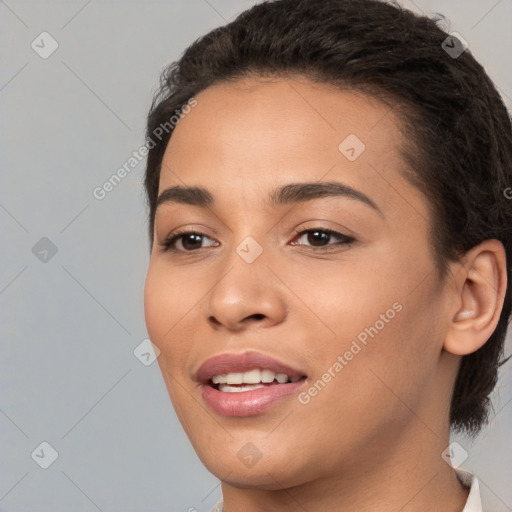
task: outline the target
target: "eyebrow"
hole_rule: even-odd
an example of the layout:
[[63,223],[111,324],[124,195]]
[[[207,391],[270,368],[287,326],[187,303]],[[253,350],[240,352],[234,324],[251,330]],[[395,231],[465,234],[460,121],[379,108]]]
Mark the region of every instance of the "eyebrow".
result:
[[[383,213],[374,201],[369,197],[360,191],[338,182],[303,182],[299,183],[291,183],[280,187],[270,192],[268,200],[268,204],[273,207],[289,204],[294,204],[325,197],[342,197],[350,199],[357,200],[373,209],[383,217]],[[162,191],[157,200],[156,208],[163,204],[173,202],[206,208],[213,207],[215,202],[213,196],[207,189],[195,186],[191,187],[173,186]]]

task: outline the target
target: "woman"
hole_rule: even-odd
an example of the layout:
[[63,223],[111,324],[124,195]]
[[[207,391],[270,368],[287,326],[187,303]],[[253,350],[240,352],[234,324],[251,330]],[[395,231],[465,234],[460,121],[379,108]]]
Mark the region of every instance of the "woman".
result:
[[511,306],[512,204],[507,194],[512,181],[512,130],[507,111],[491,81],[459,37],[445,33],[431,20],[377,0],[280,0],[258,4],[232,22],[197,40],[165,73],[148,117],[148,159],[145,183],[148,200],[151,256],[145,287],[145,312],[149,336],[160,351],[159,364],[176,412],[199,458],[222,482],[223,501],[215,509],[227,511],[482,511],[477,478],[457,468],[467,455],[462,445],[450,444],[450,431],[463,431],[475,436],[487,420],[489,395],[496,383]]

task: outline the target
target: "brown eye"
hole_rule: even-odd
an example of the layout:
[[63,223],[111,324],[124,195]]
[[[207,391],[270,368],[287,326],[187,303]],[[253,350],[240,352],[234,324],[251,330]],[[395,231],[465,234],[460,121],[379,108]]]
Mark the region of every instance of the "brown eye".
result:
[[[352,237],[347,236],[329,229],[317,229],[309,229],[298,232],[299,242],[302,238],[303,243],[294,243],[291,245],[303,245],[322,248],[334,245],[347,245],[355,241]],[[332,239],[337,239],[338,241],[334,243],[330,243]]]
[[322,246],[330,241],[331,236],[332,235],[325,232],[316,230],[314,231],[309,231],[306,236],[307,236],[307,240],[311,245],[316,246],[320,245],[321,246]]
[[186,250],[193,250],[202,247],[202,239],[203,235],[198,234],[194,233],[189,234],[182,235],[178,238],[181,242],[182,247]]
[[[163,251],[184,252],[192,252],[204,248],[203,243],[205,239],[211,240],[206,234],[192,231],[187,231],[169,235],[160,245],[163,247]],[[209,245],[215,245],[215,241],[214,243]]]

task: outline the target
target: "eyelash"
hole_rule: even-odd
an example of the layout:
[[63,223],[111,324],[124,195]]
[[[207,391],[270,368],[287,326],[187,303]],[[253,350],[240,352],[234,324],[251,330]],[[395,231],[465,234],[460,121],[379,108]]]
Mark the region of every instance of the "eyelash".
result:
[[[168,252],[181,253],[183,254],[196,252],[200,249],[205,249],[205,247],[200,247],[199,249],[189,250],[181,250],[174,247],[176,241],[184,236],[193,234],[209,238],[207,234],[199,231],[192,231],[182,230],[184,231],[179,231],[170,235],[159,244],[162,248],[162,252]],[[294,233],[294,239],[298,236],[300,237],[305,234],[313,232],[320,232],[332,236],[337,237],[342,240],[336,244],[342,246],[348,246],[355,242],[354,238],[327,228],[315,227],[317,228],[313,228],[302,230],[296,230]],[[330,245],[317,247],[313,246],[307,246],[312,247],[317,251],[327,251],[332,250],[332,244],[328,244]],[[303,245],[301,244],[293,244],[296,245]]]

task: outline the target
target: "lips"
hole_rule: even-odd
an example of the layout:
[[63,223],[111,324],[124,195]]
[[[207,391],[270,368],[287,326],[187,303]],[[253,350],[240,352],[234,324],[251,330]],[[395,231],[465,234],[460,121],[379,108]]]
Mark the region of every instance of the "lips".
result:
[[[303,386],[306,376],[304,372],[266,355],[254,352],[249,352],[242,354],[223,354],[213,357],[205,362],[196,373],[195,378],[201,385],[202,398],[208,407],[218,414],[225,416],[251,416],[263,413],[275,404],[291,397]],[[247,375],[261,376],[261,381],[257,384],[255,377],[251,383],[247,383]],[[270,381],[272,374],[276,377]]]

